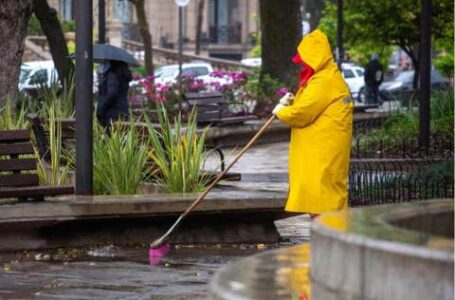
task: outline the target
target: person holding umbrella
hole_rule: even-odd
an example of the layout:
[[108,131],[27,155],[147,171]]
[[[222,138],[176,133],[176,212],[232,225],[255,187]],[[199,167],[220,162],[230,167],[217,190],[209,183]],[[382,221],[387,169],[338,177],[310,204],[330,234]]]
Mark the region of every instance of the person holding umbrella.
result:
[[132,74],[127,65],[139,66],[139,62],[129,53],[123,49],[111,45],[101,44],[96,44],[93,49],[93,57],[95,61],[104,63],[100,66],[99,77],[99,97],[96,115],[98,120],[103,127],[107,128],[111,123],[121,119],[127,119],[129,112],[128,97],[129,83],[132,79]]
[[129,111],[128,98],[127,98],[129,87],[129,83],[132,79],[132,75],[126,63],[114,60],[109,60],[101,66],[99,77],[99,97],[96,115],[99,122],[104,128],[108,127],[111,123],[121,119],[127,119]]
[[291,137],[289,153],[289,192],[285,210],[289,212],[308,213],[314,216],[328,211],[345,209],[348,205],[348,193],[347,188],[353,116],[353,100],[349,90],[332,56],[329,42],[327,37],[321,30],[315,30],[304,37],[298,46],[296,55],[292,61],[301,67],[300,76],[300,85],[295,97],[283,97],[273,110],[273,114],[279,119],[291,127]]

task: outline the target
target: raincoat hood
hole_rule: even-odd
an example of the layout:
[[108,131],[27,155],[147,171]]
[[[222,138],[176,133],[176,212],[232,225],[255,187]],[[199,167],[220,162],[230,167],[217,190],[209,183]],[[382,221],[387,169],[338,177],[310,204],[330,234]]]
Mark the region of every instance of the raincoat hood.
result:
[[292,62],[295,64],[299,64],[302,65],[301,69],[299,73],[299,86],[302,87],[306,84],[306,83],[311,77],[314,73],[314,70],[307,64],[302,60],[299,54],[297,54],[292,58]]
[[326,67],[329,62],[334,63],[329,42],[327,36],[320,30],[317,29],[312,32],[306,35],[302,40],[298,46],[297,51],[303,62],[309,65],[314,71],[316,73]]

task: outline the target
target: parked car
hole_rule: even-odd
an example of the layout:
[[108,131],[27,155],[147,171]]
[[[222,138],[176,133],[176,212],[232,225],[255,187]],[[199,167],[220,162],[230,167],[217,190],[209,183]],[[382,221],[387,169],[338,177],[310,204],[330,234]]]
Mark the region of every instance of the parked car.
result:
[[19,91],[29,95],[33,95],[41,88],[46,87],[50,87],[54,84],[58,82],[58,75],[52,60],[47,61],[39,61],[27,62],[22,64],[20,69],[19,82],[18,87]]
[[241,64],[246,65],[244,66],[257,67],[261,67],[262,63],[262,59],[259,57],[255,58],[255,57],[251,58],[246,58],[241,60]]
[[[394,78],[392,80],[383,82],[379,88],[380,96],[383,100],[392,100],[401,98],[402,100],[407,102],[414,92],[413,83],[414,76],[415,70],[411,70],[409,71],[404,71],[399,74]],[[437,70],[433,69],[431,71],[431,89],[441,89],[450,87],[450,81],[442,76]]]
[[[21,65],[20,70],[19,81],[18,86],[18,90],[23,93],[30,96],[35,96],[39,89],[43,88],[47,88],[51,87],[56,84],[61,87],[59,80],[57,71],[52,60],[47,61],[36,61],[26,62]],[[94,70],[93,85],[93,93],[96,93],[98,90],[98,82],[96,73]]]
[[360,102],[365,102],[364,100],[365,94],[364,69],[357,65],[350,63],[342,63],[342,75],[346,82],[349,88],[354,99]]
[[[201,80],[205,83],[213,82],[216,78],[209,76],[214,70],[210,64],[202,62],[196,62],[194,63],[188,63],[182,64],[182,77],[187,77],[191,76]],[[160,84],[167,85],[176,83],[178,78],[179,72],[179,64],[173,65],[168,65],[157,68],[154,72],[155,80],[155,84],[159,83]]]

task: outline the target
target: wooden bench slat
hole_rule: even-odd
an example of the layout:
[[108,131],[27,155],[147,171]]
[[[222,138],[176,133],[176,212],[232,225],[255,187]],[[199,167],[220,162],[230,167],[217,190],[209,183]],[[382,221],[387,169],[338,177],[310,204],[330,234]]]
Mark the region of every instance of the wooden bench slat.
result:
[[216,106],[217,104],[221,104],[226,102],[224,98],[205,98],[197,99],[189,98],[191,99],[186,99],[187,103],[193,106],[194,105],[198,106],[199,105],[211,105]]
[[22,154],[34,154],[34,150],[33,146],[29,141],[28,143],[24,143],[6,144],[0,144],[0,155]]
[[26,197],[30,198],[35,197],[40,197],[57,195],[74,194],[74,187],[69,185],[63,186],[35,186],[31,187],[9,188],[0,188],[0,198],[9,198]]
[[197,107],[197,121],[199,125],[205,125],[209,124],[224,125],[240,123],[250,120],[256,119],[256,116],[252,115],[236,115],[234,111],[228,107],[231,105],[242,105],[237,103],[230,103],[222,93],[187,93],[184,95],[187,103],[192,107]]
[[12,174],[10,175],[4,175],[0,176],[0,187],[11,186],[17,187],[32,186],[37,186],[39,183],[39,178],[37,174]]
[[[74,193],[74,186],[39,186],[39,176],[35,173],[20,173],[20,171],[37,170],[37,162],[34,157],[35,151],[30,139],[30,134],[28,130],[12,130],[10,131],[0,131],[0,198],[33,198],[43,200],[45,196],[68,194]],[[30,122],[34,125],[40,125],[38,115],[32,115],[28,117]],[[31,154],[34,158],[18,158],[18,155]]]
[[0,131],[0,143],[1,143],[22,142],[30,140],[30,134],[28,130],[10,130],[8,131]]
[[31,159],[10,159],[0,160],[0,171],[13,171],[28,170],[32,170],[36,169],[37,164],[35,159],[29,158]]

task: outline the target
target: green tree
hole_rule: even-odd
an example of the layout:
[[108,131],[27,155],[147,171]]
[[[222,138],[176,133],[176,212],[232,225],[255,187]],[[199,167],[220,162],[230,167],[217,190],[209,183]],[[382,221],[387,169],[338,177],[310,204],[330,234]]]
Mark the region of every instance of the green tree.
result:
[[[369,0],[345,0],[344,13],[344,34],[345,48],[352,49],[358,53],[362,51],[369,56],[372,52],[385,53],[390,50],[389,46],[397,46],[404,50],[412,60],[415,70],[414,87],[417,87],[420,64],[419,52],[420,46],[420,20],[421,10],[420,1],[410,0],[385,0],[381,1]],[[432,15],[432,33],[434,42],[447,41],[453,45],[453,15],[454,5],[453,0],[434,0]],[[334,41],[336,36],[336,7],[331,0],[326,0],[325,16],[321,21],[321,27]]]

